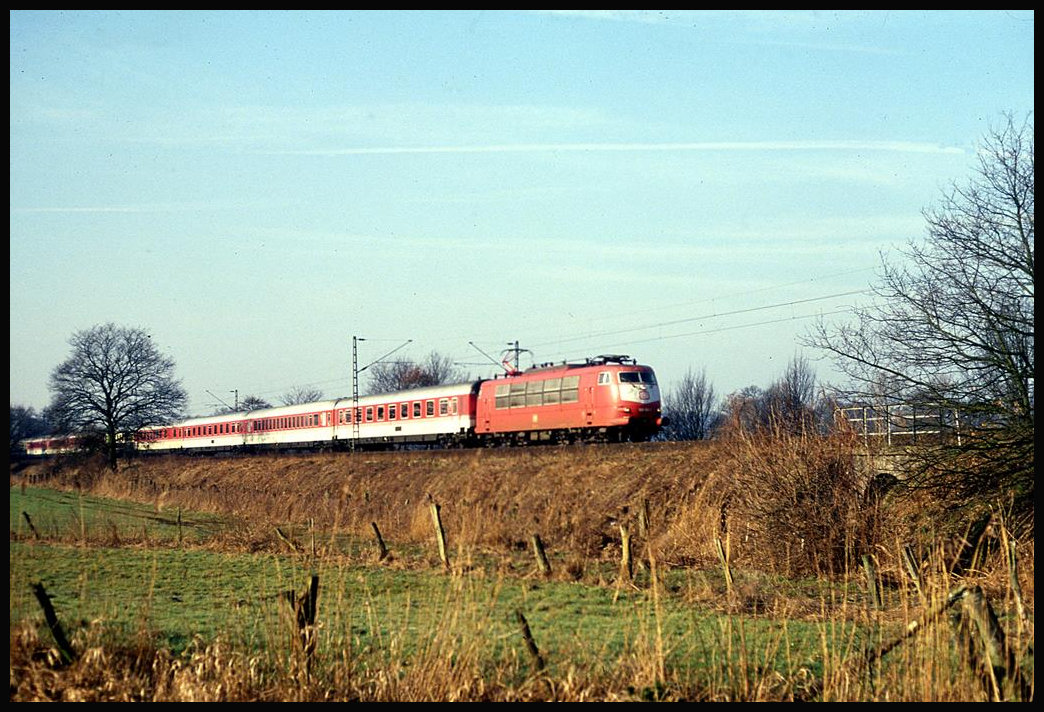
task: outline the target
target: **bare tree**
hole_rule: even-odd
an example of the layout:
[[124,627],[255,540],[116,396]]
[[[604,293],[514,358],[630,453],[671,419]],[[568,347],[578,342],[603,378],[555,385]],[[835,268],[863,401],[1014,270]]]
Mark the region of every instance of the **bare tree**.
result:
[[718,421],[719,426],[742,432],[766,431],[799,434],[827,428],[833,419],[833,408],[824,408],[823,399],[816,396],[817,382],[816,375],[809,362],[805,357],[799,355],[792,358],[781,376],[766,389],[751,385],[724,398]]
[[816,412],[815,405],[816,376],[807,359],[801,356],[795,356],[788,364],[783,374],[764,394],[763,410],[767,420],[792,433],[797,433],[814,424]]
[[272,406],[269,402],[259,397],[252,395],[248,395],[239,404],[240,410],[248,412],[251,411],[271,408]]
[[452,359],[432,351],[423,361],[401,360],[382,362],[373,365],[370,370],[369,383],[369,393],[377,394],[457,382],[467,380],[467,375],[456,366]]
[[707,380],[705,369],[695,374],[690,368],[678,384],[667,393],[665,399],[664,416],[667,424],[664,428],[664,436],[671,440],[696,440],[708,438],[714,425],[715,417],[715,395],[713,386]]
[[52,372],[50,386],[53,396],[47,415],[61,432],[100,432],[104,434],[110,468],[116,469],[119,435],[129,438],[145,426],[167,423],[181,416],[186,400],[186,393],[174,376],[174,361],[161,353],[144,330],[109,323],[74,333],[70,340],[72,355]]
[[1019,126],[1009,114],[1002,128],[991,130],[982,142],[974,175],[966,185],[953,185],[937,207],[924,210],[928,233],[924,241],[911,242],[899,264],[884,262],[872,305],[856,309],[854,323],[830,327],[819,323],[807,341],[835,357],[838,367],[852,380],[850,399],[881,400],[958,413],[962,431],[945,451],[932,450],[933,461],[923,463],[924,483],[937,484],[966,503],[998,495],[1012,498],[1032,512],[1034,484],[1033,446],[1034,302],[1034,160],[1033,129],[1029,119]]
[[287,406],[310,403],[319,401],[323,399],[323,392],[317,389],[298,386],[293,388],[285,393],[280,398],[281,403]]
[[16,452],[22,440],[48,434],[50,430],[50,426],[46,420],[37,414],[34,408],[18,405],[10,405],[10,452]]

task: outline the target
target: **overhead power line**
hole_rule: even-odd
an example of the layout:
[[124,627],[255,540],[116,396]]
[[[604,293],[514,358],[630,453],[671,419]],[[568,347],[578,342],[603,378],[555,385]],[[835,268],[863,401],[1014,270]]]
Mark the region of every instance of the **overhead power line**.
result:
[[599,332],[595,332],[537,344],[536,346],[556,345],[606,336],[617,336],[623,334],[661,328],[710,319],[721,318],[760,311],[780,308],[858,294],[869,293],[869,290],[855,290],[796,300],[709,314],[661,322],[623,329],[610,330]]

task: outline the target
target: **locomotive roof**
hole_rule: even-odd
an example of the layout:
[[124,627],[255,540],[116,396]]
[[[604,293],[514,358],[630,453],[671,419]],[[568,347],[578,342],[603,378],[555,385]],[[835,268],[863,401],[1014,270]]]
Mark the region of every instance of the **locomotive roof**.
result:
[[542,372],[587,368],[597,366],[615,365],[642,368],[651,368],[640,364],[634,358],[624,355],[601,355],[587,358],[583,361],[553,363],[549,362],[532,366],[524,371],[495,376],[493,380],[505,378],[514,378]]

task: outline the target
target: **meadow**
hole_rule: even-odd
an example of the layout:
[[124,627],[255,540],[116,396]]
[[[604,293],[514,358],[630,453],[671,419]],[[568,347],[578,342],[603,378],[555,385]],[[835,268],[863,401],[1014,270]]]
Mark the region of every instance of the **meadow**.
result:
[[[929,701],[1026,700],[1033,696],[1033,539],[1017,535],[999,510],[985,535],[970,540],[918,517],[925,509],[878,493],[854,470],[837,467],[852,460],[843,442],[805,440],[774,445],[773,457],[757,456],[788,474],[782,481],[761,473],[780,506],[766,511],[767,496],[750,483],[752,447],[712,443],[469,451],[289,455],[246,458],[169,458],[126,461],[114,473],[89,458],[12,466],[10,497],[11,701],[76,700],[127,701]],[[41,592],[56,616],[49,625]]]

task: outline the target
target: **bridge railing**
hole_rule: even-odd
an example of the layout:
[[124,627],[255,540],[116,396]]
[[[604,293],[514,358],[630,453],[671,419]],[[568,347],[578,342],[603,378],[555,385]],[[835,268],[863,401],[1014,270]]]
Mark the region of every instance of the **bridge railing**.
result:
[[921,408],[907,404],[895,404],[886,406],[872,405],[849,406],[838,409],[840,417],[858,434],[862,436],[868,446],[872,440],[889,445],[912,444],[949,438],[961,439],[961,417],[959,411],[951,409]]

